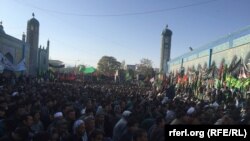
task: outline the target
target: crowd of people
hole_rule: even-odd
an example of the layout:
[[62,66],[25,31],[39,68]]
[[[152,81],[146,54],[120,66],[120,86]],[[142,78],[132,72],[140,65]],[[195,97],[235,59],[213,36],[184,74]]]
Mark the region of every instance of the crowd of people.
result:
[[17,78],[5,78],[1,75],[0,88],[0,141],[103,141],[163,141],[165,134],[164,129],[169,125],[183,124],[183,125],[206,124],[218,125],[229,124],[250,124],[250,103],[249,99],[244,97],[242,92],[236,89],[223,88],[217,89],[200,86],[199,95],[195,94],[191,87],[187,85],[184,87],[178,87],[174,84],[169,84],[161,89],[156,89],[150,86],[143,86],[126,83],[126,84],[110,82],[94,82],[90,81],[86,82],[72,81],[73,82],[49,81],[25,77]]

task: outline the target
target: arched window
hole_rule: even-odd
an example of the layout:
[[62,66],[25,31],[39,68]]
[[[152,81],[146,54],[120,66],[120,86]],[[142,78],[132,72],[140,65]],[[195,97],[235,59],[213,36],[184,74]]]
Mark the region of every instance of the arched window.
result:
[[12,55],[8,52],[8,53],[5,54],[5,57],[13,64],[14,63],[14,59]]

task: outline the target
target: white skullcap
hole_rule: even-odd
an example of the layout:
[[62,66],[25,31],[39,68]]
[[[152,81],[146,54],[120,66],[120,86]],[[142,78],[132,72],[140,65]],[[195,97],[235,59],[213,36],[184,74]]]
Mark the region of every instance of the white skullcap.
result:
[[162,101],[160,102],[163,104],[167,103],[168,99],[169,101],[168,97],[164,97]]
[[82,120],[76,120],[74,123],[73,128],[73,132],[76,133],[76,129],[81,125],[86,123]]
[[102,107],[103,106],[98,106],[96,113],[96,115],[104,115],[104,111]]
[[127,110],[123,112],[122,115],[124,117],[129,117],[129,115],[133,112],[131,112]]
[[212,105],[212,107],[216,108],[220,106],[219,105],[217,102],[214,102]]
[[56,118],[63,117],[63,113],[62,112],[58,112],[54,114],[54,118]]
[[194,107],[190,107],[187,111],[188,116],[189,115],[194,113],[195,112],[195,108]]
[[86,108],[85,108],[81,110],[81,114],[84,115],[86,112]]
[[16,96],[20,93],[17,92],[14,92],[13,91],[12,96]]

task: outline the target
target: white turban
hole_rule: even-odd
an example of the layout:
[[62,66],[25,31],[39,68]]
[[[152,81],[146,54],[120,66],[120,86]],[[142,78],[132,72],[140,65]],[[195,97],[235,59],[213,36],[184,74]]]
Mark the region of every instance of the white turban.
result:
[[54,118],[56,118],[63,117],[63,113],[62,112],[58,112],[54,114]]
[[85,124],[83,120],[76,120],[74,123],[73,127],[73,131],[75,134],[77,129],[80,125]]

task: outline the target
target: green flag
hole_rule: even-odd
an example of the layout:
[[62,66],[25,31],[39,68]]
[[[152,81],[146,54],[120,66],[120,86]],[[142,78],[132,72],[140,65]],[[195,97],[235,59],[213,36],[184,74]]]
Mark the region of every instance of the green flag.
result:
[[231,85],[229,86],[235,86],[237,83],[237,79],[233,77],[231,79]]
[[[92,67],[87,67],[84,69],[79,69],[79,71],[84,73],[85,74],[90,74],[96,71],[96,69]],[[81,67],[80,66],[80,68],[81,68]]]
[[241,80],[237,80],[236,84],[235,85],[236,88],[240,89],[242,87],[242,83]]
[[231,87],[231,82],[232,76],[231,75],[227,75],[226,78],[227,87]]
[[126,72],[126,73],[125,77],[126,81],[133,79],[132,78],[129,73],[130,72]]
[[246,79],[243,83],[243,87],[246,89],[250,84],[250,78]]
[[79,67],[79,72],[84,72],[84,69],[86,69],[82,66]]
[[220,80],[216,78],[215,81],[215,88],[219,89],[220,87],[221,89],[221,81]]

